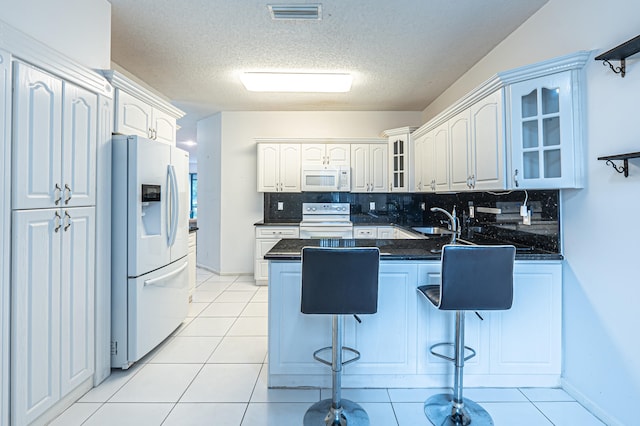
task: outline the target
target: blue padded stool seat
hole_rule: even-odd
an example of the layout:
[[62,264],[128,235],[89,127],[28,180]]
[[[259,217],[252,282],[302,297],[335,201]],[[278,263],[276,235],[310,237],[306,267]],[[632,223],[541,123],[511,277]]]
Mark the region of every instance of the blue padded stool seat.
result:
[[[493,425],[493,421],[488,413],[479,405],[463,396],[463,370],[465,361],[475,356],[475,350],[464,346],[464,315],[466,310],[507,310],[511,308],[513,297],[513,272],[515,256],[515,247],[510,245],[484,246],[444,245],[441,256],[441,279],[439,285],[421,285],[416,289],[432,304],[440,310],[456,311],[455,343],[439,343],[431,346],[430,352],[434,355],[455,363],[453,395],[445,394],[434,395],[425,402],[424,407],[425,414],[432,424],[442,426]],[[433,349],[445,345],[454,347],[455,357],[450,357],[439,353]],[[465,348],[472,354],[465,357]]]
[[[304,247],[302,251],[302,284],[301,313],[306,314],[321,314],[332,315],[332,346],[319,349],[313,353],[313,358],[332,367],[332,398],[323,400],[311,406],[305,414],[303,421],[304,426],[368,426],[370,422],[366,411],[358,404],[341,398],[341,375],[343,366],[360,358],[360,352],[342,345],[343,325],[343,314],[372,314],[377,313],[379,261],[379,248],[330,248]],[[330,349],[332,355],[331,360],[325,360],[318,355]],[[343,363],[343,351],[356,355]]]

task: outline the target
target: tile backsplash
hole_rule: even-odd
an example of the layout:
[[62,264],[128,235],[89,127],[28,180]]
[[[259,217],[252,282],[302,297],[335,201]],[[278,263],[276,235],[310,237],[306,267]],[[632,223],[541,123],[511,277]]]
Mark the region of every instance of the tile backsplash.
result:
[[[311,192],[295,193],[264,193],[264,223],[282,222],[287,223],[297,223],[302,219],[302,202],[348,202],[351,206],[351,219],[354,224],[385,224],[390,223],[408,226],[424,226],[439,225],[447,218],[441,213],[429,211],[433,207],[440,207],[450,212],[455,205],[462,228],[462,238],[474,234],[536,247],[556,253],[560,253],[559,210],[559,190],[548,190],[544,191],[513,191],[497,193],[489,192],[470,192],[446,194],[352,193],[315,193]],[[520,207],[527,198],[527,207],[532,211],[531,225],[524,225],[520,212]],[[478,207],[488,207],[494,209],[492,213],[478,212]],[[474,207],[474,217],[469,217],[470,206]]]

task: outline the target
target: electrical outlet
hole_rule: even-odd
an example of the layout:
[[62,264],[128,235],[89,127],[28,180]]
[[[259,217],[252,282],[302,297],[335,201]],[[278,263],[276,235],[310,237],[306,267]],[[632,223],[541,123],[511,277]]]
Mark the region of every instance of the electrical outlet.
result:
[[523,216],[523,225],[531,225],[531,210],[528,210],[526,216]]
[[524,218],[531,214],[529,212],[529,211],[526,205],[521,205],[520,208],[520,216],[522,216]]
[[426,204],[425,202],[421,202],[420,204],[420,208],[422,211],[426,211]]
[[370,202],[369,205],[369,210],[375,211],[376,210],[376,206],[375,202]]
[[277,202],[277,209],[278,211],[282,211],[284,208],[284,203],[282,202]]

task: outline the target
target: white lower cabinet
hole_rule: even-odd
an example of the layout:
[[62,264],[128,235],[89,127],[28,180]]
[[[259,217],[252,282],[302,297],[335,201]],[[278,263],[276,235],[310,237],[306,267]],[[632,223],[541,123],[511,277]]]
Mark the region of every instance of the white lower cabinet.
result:
[[[378,313],[371,315],[361,315],[362,323],[357,323],[352,316],[344,316],[344,344],[361,351],[361,360],[344,367],[343,383],[344,387],[404,387],[453,386],[453,364],[429,354],[429,349],[433,344],[454,341],[455,312],[440,311],[418,294],[415,287],[426,284],[438,284],[440,277],[440,263],[435,261],[398,262],[390,261],[380,263]],[[477,350],[477,356],[465,363],[464,379],[467,386],[527,387],[525,386],[559,386],[561,370],[561,322],[562,264],[558,261],[516,261],[514,276],[514,302],[510,311],[480,311],[478,317],[472,310],[466,313],[465,344]],[[270,266],[269,317],[269,386],[330,386],[330,369],[312,358],[313,351],[331,344],[331,315],[305,315],[300,312],[301,284],[301,263],[293,261],[271,261]]]
[[268,272],[268,261],[264,259],[264,255],[281,239],[286,238],[299,238],[299,226],[279,226],[265,225],[263,226],[256,226],[255,250],[254,263],[254,278],[257,285],[266,285],[269,277]]
[[95,210],[92,206],[79,208],[13,211],[12,263],[12,363],[11,367],[12,423],[18,425],[29,424],[85,381],[91,377],[94,371],[94,309],[95,225]]

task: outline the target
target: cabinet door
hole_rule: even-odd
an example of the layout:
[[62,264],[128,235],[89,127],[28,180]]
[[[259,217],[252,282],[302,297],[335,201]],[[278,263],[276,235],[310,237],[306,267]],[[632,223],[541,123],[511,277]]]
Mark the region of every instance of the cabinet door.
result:
[[301,175],[300,152],[300,144],[282,144],[280,147],[279,177],[280,183],[280,190],[283,192],[301,192]]
[[[453,374],[453,363],[437,357],[430,353],[430,348],[435,344],[446,342],[455,342],[455,311],[442,311],[438,309],[424,297],[420,294],[418,305],[418,372],[425,374]],[[477,356],[465,362],[465,374],[486,374],[489,370],[490,355],[489,350],[490,320],[489,313],[480,311],[483,321],[471,311],[467,311],[465,315],[465,345],[474,348],[477,352]],[[418,285],[437,285],[440,281],[440,262],[435,262],[418,266]],[[453,349],[447,346],[436,348],[437,351],[451,356],[455,355]]]
[[258,164],[257,171],[257,181],[258,192],[277,192],[279,189],[279,178],[280,156],[279,145],[275,144],[257,144],[257,160]]
[[434,146],[433,154],[434,158],[433,162],[431,163],[433,168],[432,172],[434,183],[433,187],[435,191],[449,191],[449,146],[448,123],[445,123],[435,129],[433,142]]
[[62,159],[62,178],[61,182],[63,199],[61,206],[68,207],[95,205],[96,179],[96,156],[98,108],[97,95],[65,81],[64,85],[63,108],[63,123],[62,134],[63,138]]
[[[510,310],[492,313],[492,326],[491,341],[492,355],[491,372],[495,374],[552,374],[557,375],[561,373],[562,285],[562,267],[561,263],[542,265],[537,262],[523,263],[515,265],[514,274],[514,291],[513,304]],[[521,336],[528,336],[524,340]]]
[[395,235],[394,228],[390,226],[378,226],[377,229],[376,237],[379,239],[394,239]]
[[370,144],[370,185],[371,187],[370,192],[379,192],[383,193],[388,192],[388,148],[386,145],[376,144]]
[[417,266],[387,264],[381,264],[379,277],[377,314],[368,315],[359,315],[363,323],[358,323],[351,317],[345,315],[345,345],[357,349],[361,354],[360,360],[345,367],[345,374],[414,374],[416,369],[416,314],[417,294],[412,283],[416,282]]
[[413,192],[422,192],[423,181],[422,178],[424,157],[425,155],[425,140],[428,135],[423,135],[412,141],[413,145],[413,157],[411,160],[413,163],[411,190]]
[[151,138],[151,130],[153,125],[152,118],[153,110],[151,106],[131,95],[119,89],[116,92],[116,113],[115,132],[120,134],[131,135],[136,135],[147,138]]
[[326,155],[328,162],[331,166],[341,166],[350,167],[350,156],[351,150],[349,144],[326,144]]
[[471,107],[472,149],[471,154],[472,158],[471,165],[471,183],[474,190],[502,190],[506,188],[505,177],[504,149],[502,110],[502,91],[498,91],[475,104]]
[[325,152],[325,144],[301,144],[301,152],[302,164],[306,165],[310,165],[323,166],[327,165],[327,160]]
[[13,211],[12,261],[11,384],[12,405],[11,410],[13,422],[17,425],[25,425],[30,423],[52,406],[60,399],[60,263],[62,224],[59,209]]
[[409,134],[405,135],[397,136],[389,138],[388,152],[389,174],[389,184],[390,192],[407,192],[409,189],[409,165],[408,163],[410,158],[409,153]]
[[470,177],[471,163],[470,146],[471,142],[470,133],[470,110],[466,109],[449,120],[449,132],[451,163],[451,173],[450,190],[461,191],[470,189]]
[[12,200],[14,209],[28,209],[54,207],[59,203],[62,196],[61,181],[61,134],[62,112],[62,81],[42,71],[16,61],[14,77],[13,124]]
[[65,396],[92,375],[94,371],[94,324],[95,312],[94,289],[95,247],[95,207],[90,207],[63,209],[63,226],[60,231],[62,238],[61,273],[61,334],[60,338],[61,354],[60,374],[61,378],[61,397]]
[[369,192],[370,186],[369,178],[370,172],[369,144],[353,144],[351,147],[351,161],[352,173],[351,192]]
[[272,262],[269,271],[269,322],[274,325],[269,331],[269,374],[315,374],[329,377],[326,366],[314,360],[312,355],[314,351],[323,347],[331,346],[332,321],[330,315],[308,315],[300,313],[301,293],[301,263],[290,263]]
[[534,188],[538,189],[572,187],[576,185],[575,176],[573,143],[574,145],[571,75],[569,71],[513,84],[510,88],[511,96],[512,186],[516,188]]
[[168,143],[175,146],[176,142],[176,132],[177,130],[176,119],[170,115],[157,109],[153,109],[152,114],[153,112],[152,119],[153,139],[162,142]]

